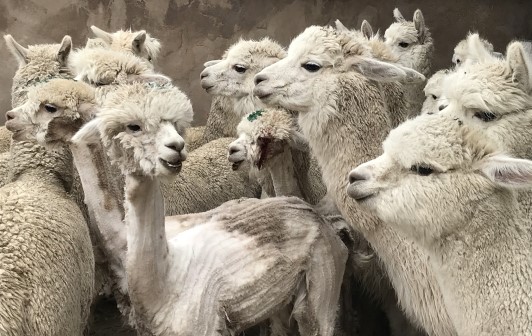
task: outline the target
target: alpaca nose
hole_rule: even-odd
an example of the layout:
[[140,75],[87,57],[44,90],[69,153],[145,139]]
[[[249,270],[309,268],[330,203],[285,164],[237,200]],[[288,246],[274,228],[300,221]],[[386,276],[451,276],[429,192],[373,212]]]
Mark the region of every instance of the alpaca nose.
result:
[[438,107],[439,111],[441,111],[447,107],[447,105],[443,104]]
[[254,83],[255,81],[255,85],[257,85],[262,82],[267,80],[267,77],[264,75],[258,74],[260,75],[255,76]]
[[203,78],[208,77],[208,73],[203,73],[203,71],[200,75],[200,79],[205,79]]
[[236,145],[232,145],[231,147],[230,145],[229,151],[229,155],[232,155],[240,151],[240,148],[237,146]]
[[352,184],[358,181],[361,181],[368,180],[368,176],[360,172],[355,171],[357,170],[352,170],[354,171],[351,171],[348,177],[349,179],[349,183]]
[[165,144],[166,147],[175,151],[176,152],[180,152],[184,149],[185,143],[182,141],[175,141]]
[[15,113],[12,111],[8,111],[5,116],[6,116],[6,120],[9,120],[7,121],[14,119],[15,117]]

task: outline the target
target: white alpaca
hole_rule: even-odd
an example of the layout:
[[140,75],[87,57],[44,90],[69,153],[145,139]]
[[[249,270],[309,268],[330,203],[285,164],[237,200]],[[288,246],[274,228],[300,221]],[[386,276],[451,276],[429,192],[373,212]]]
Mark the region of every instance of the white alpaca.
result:
[[481,38],[478,33],[473,33],[469,32],[465,39],[459,42],[454,49],[454,53],[452,58],[452,62],[457,66],[460,66],[468,62],[480,62],[492,58],[502,58],[503,54],[493,51],[493,46],[490,42],[485,39]]
[[532,161],[512,158],[497,152],[484,135],[469,128],[462,120],[451,115],[441,114],[433,116],[427,115],[406,122],[391,132],[383,145],[384,154],[359,166],[350,173],[349,195],[357,200],[358,204],[374,213],[387,225],[396,228],[415,241],[416,245],[427,253],[443,294],[446,307],[459,335],[527,335],[532,333],[532,322],[530,315],[532,284],[532,253],[530,228],[530,218],[519,211],[515,188],[532,187]]
[[[320,165],[327,188],[343,216],[352,226],[362,232],[382,261],[397,294],[399,302],[406,314],[431,335],[454,335],[455,331],[449,319],[434,275],[427,261],[427,256],[394,230],[380,223],[377,219],[366,214],[345,193],[346,181],[343,175],[355,166],[379,154],[380,143],[386,136],[392,125],[392,114],[402,114],[402,118],[406,117],[405,109],[393,111],[387,101],[392,91],[382,89],[376,81],[390,81],[388,88],[402,91],[401,85],[392,81],[419,79],[424,80],[423,76],[413,70],[391,64],[374,59],[364,37],[326,27],[311,26],[291,42],[286,58],[266,68],[256,76],[254,93],[266,103],[298,111],[300,127]],[[357,150],[347,152],[351,147]]]
[[165,234],[164,202],[158,179],[178,173],[185,158],[184,142],[179,134],[193,117],[189,100],[183,94],[173,95],[173,99],[181,99],[179,104],[131,95],[131,89],[123,88],[114,93],[115,97],[108,99],[95,119],[84,126],[74,138],[75,142],[93,142],[100,139],[112,161],[119,166],[126,176],[125,204],[128,229],[127,275],[130,295],[136,310],[156,335],[227,335],[264,320],[296,298],[292,314],[298,322],[302,335],[332,335],[340,286],[347,254],[333,232],[311,208],[296,198],[274,198],[266,200],[247,199],[228,202],[208,212],[184,217],[183,224],[192,227],[168,241]]
[[[157,39],[152,37],[144,30],[134,32],[130,30],[125,31],[123,30],[119,30],[113,33],[109,33],[95,26],[90,26],[92,32],[110,49],[124,52],[131,52],[134,54],[151,62],[155,61],[160,51],[161,45]],[[102,43],[93,41],[88,47],[98,46],[102,46]]]
[[205,68],[200,75],[202,87],[213,96],[211,107],[206,125],[203,131],[203,136],[197,146],[220,137],[237,137],[236,127],[244,115],[256,110],[262,103],[252,94],[253,84],[253,76],[266,66],[284,57],[285,51],[278,43],[268,38],[257,41],[251,40],[240,40],[227,49],[220,60],[212,60],[205,63]]
[[[430,75],[432,61],[434,50],[434,44],[429,30],[426,26],[421,10],[417,9],[414,14],[413,21],[406,21],[396,7],[393,12],[395,18],[397,22],[391,24],[384,34],[385,42],[391,48],[393,52],[398,58],[398,63],[404,66],[412,68],[426,76]],[[410,104],[409,108],[411,111],[410,115],[417,115],[421,109],[425,96],[423,92],[424,83],[409,84],[409,89],[406,96]]]
[[440,70],[435,73],[428,79],[424,89],[425,97],[421,110],[421,114],[432,114],[437,113],[441,109],[445,108],[445,102],[443,102],[441,98],[443,89],[442,85],[444,80],[451,70],[445,69],[444,70]]

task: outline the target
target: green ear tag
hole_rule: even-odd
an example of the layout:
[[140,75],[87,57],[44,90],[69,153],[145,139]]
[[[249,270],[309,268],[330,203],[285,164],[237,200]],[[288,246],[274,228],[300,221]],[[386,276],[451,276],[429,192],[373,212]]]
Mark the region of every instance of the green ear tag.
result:
[[259,109],[261,110],[257,110],[252,113],[247,117],[248,121],[252,122],[259,118],[260,117],[264,111],[263,109]]

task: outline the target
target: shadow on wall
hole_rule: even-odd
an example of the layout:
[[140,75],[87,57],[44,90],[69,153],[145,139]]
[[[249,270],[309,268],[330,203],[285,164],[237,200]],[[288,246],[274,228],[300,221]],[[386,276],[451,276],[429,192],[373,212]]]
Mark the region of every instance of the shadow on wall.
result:
[[[266,1],[250,0],[82,0],[3,0],[0,4],[0,34],[10,33],[20,44],[58,43],[65,34],[71,34],[75,48],[83,46],[89,34],[89,26],[94,25],[108,31],[114,31],[121,28],[144,29],[161,40],[163,47],[157,68],[170,77],[192,100],[195,113],[195,124],[205,124],[210,104],[210,96],[201,89],[198,78],[205,61],[220,58],[225,49],[240,38],[258,38],[269,36],[285,45],[307,26],[314,24],[322,25],[331,23],[338,18],[348,27],[359,27],[363,19],[367,19],[374,28],[383,32],[393,22],[392,9],[398,6],[405,17],[410,20],[415,9],[420,8],[433,35],[436,47],[436,57],[433,70],[449,66],[455,44],[465,36],[468,30],[475,30],[492,42],[497,51],[503,51],[507,43],[514,38],[532,40],[532,2],[528,0],[503,1],[475,0],[466,1],[452,0],[443,2],[416,0],[391,1],[359,0],[270,0]],[[0,57],[3,65],[0,69],[0,125],[4,122],[4,111],[10,110],[10,90],[16,63],[5,47],[0,49]]]

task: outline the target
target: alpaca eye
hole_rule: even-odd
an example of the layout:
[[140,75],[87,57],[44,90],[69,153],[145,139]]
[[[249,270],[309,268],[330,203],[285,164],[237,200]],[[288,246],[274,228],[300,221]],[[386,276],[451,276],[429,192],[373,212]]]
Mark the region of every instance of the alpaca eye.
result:
[[477,112],[473,115],[477,118],[480,119],[485,122],[489,122],[494,120],[496,119],[496,115],[490,112],[482,111],[478,112]]
[[129,124],[128,126],[127,124],[127,129],[132,132],[135,133],[135,132],[139,132],[141,129],[142,128],[138,125],[134,124]]
[[461,60],[460,59],[456,59],[456,63],[459,64],[460,64]]
[[148,56],[148,61],[151,62],[152,62],[152,57],[150,56]]
[[51,104],[45,104],[44,107],[47,112],[52,113],[56,112],[57,111],[57,107]]
[[412,172],[416,173],[421,176],[427,176],[433,173],[433,169],[426,165],[412,165],[410,169]]
[[431,95],[434,100],[438,99],[437,98],[437,96],[435,95]]
[[308,62],[302,65],[302,67],[306,70],[310,72],[316,72],[320,70],[321,68],[322,67],[318,64],[313,62]]
[[400,41],[399,46],[403,48],[407,48],[409,45],[410,44],[405,42],[401,42]]
[[247,70],[247,68],[241,65],[237,65],[239,64],[235,65],[234,64],[233,68],[236,72],[241,73],[245,73]]

